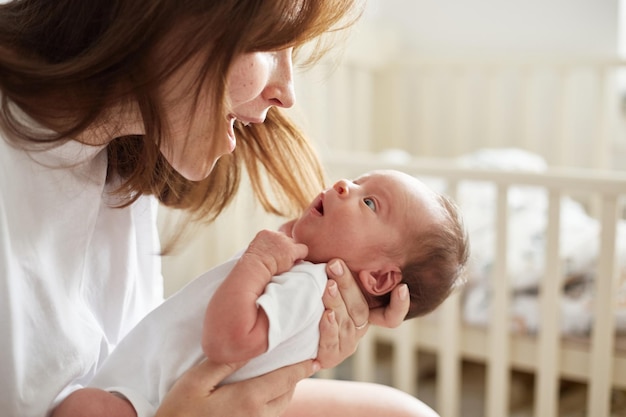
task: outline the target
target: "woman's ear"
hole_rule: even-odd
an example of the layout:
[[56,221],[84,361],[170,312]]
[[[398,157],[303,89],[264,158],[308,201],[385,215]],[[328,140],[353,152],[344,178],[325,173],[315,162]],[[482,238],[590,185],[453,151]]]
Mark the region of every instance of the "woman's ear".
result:
[[388,293],[402,281],[402,275],[400,270],[397,266],[389,265],[379,270],[363,270],[359,272],[358,276],[364,289],[370,294],[378,296],[383,295]]

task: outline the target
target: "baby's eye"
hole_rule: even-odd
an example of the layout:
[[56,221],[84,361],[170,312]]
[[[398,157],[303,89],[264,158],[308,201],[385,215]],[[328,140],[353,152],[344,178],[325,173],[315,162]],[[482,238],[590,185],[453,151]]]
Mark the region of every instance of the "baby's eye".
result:
[[364,198],[363,200],[366,205],[373,211],[376,211],[376,205],[375,201],[371,198]]

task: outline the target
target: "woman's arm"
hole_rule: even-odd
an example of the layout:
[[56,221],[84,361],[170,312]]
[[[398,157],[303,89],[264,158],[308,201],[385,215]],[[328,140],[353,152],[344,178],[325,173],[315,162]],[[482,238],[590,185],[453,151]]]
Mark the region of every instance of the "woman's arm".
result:
[[188,371],[176,382],[164,399],[155,417],[178,417],[182,416],[191,417],[275,417],[282,414],[291,399],[297,382],[312,375],[320,369],[319,363],[309,360],[285,367],[258,377],[217,387],[222,380],[244,364],[243,362],[234,366],[230,364],[216,364],[206,360]]
[[[312,375],[320,369],[319,363],[311,360],[288,366],[252,379],[217,387],[222,380],[244,364],[217,364],[206,360],[191,368],[177,380],[164,399],[154,417],[247,417],[251,416],[264,417],[274,417],[282,414],[291,399],[297,382]],[[127,400],[105,391],[94,389],[83,389],[74,392],[53,411],[52,417],[137,417],[135,410]]]
[[287,271],[299,260],[306,256],[307,250],[305,245],[295,243],[291,238],[282,233],[265,230],[258,233],[226,279],[219,287],[209,303],[205,315],[203,330],[203,350],[208,359],[217,363],[232,363],[252,359],[267,350],[269,322],[263,310],[257,307],[256,302],[273,276]]

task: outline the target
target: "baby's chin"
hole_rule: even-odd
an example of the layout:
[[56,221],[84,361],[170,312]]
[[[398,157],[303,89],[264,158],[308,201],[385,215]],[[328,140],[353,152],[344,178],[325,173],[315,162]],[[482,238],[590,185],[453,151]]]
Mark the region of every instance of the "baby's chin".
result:
[[326,254],[320,253],[320,251],[308,244],[307,245],[306,239],[302,241],[297,239],[294,235],[294,239],[297,243],[301,243],[306,245],[308,249],[308,253],[304,260],[314,263],[326,263],[335,257],[330,257]]
[[316,255],[310,256],[312,255],[307,255],[307,256],[304,260],[309,262],[317,264],[322,263],[327,263],[332,259],[326,258],[322,258],[314,256]]
[[305,260],[314,263],[327,263],[334,259],[341,259],[347,265],[349,269],[352,269],[350,264],[352,264],[351,260],[347,260],[339,254],[330,254],[323,251],[317,251],[309,249],[309,251]]
[[300,223],[301,219],[297,219],[294,223],[290,230],[290,236],[298,243],[306,244],[308,248],[310,245],[310,239],[307,239],[307,232],[302,228]]
[[311,228],[303,227],[298,227],[300,226],[298,221],[296,221],[291,229],[291,236],[296,243],[300,243],[306,245],[308,249],[308,254],[304,260],[314,263],[326,263],[333,259],[342,257],[333,254],[328,254],[325,247],[320,247],[319,238],[315,231],[311,232]]

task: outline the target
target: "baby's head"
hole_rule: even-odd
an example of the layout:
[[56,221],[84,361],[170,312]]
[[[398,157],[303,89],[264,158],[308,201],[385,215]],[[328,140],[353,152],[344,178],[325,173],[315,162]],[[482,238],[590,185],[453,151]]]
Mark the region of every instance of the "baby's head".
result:
[[401,283],[406,283],[409,288],[411,306],[406,319],[426,314],[441,304],[454,288],[468,256],[469,248],[468,240],[457,206],[445,196],[436,193],[419,180],[402,172],[390,170],[369,172],[352,181],[341,180],[320,194],[300,218],[294,223],[292,234],[296,241],[306,244],[310,250],[306,260],[313,262],[327,262],[334,258],[343,259],[354,274],[371,307],[376,307],[388,304],[391,290]]

